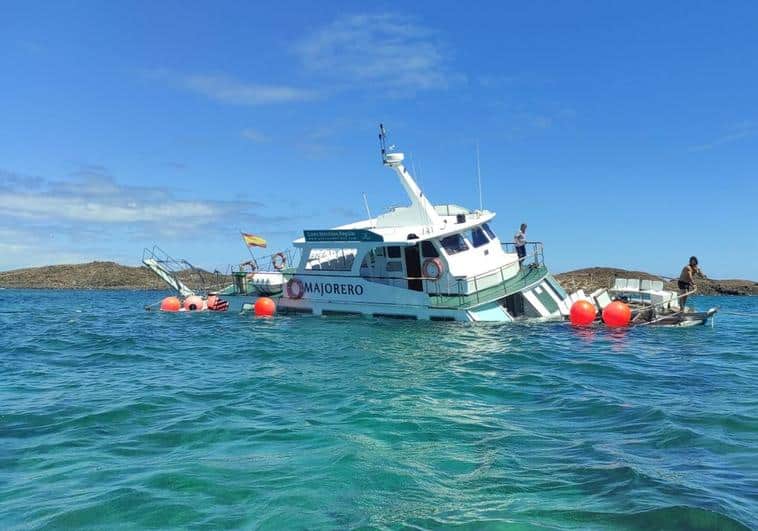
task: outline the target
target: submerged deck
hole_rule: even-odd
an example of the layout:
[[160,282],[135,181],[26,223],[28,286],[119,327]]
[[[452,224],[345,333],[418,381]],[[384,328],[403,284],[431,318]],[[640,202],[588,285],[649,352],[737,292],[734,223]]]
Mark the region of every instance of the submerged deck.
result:
[[527,288],[538,283],[549,273],[545,266],[528,266],[520,270],[518,274],[494,286],[489,287],[470,294],[429,294],[430,306],[434,308],[463,309],[475,306],[484,303],[492,302]]

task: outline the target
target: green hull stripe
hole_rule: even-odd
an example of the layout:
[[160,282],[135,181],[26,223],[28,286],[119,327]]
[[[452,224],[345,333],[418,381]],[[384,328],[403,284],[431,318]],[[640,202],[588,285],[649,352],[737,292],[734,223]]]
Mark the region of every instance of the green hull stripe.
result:
[[547,288],[544,283],[539,286],[541,292],[539,293],[536,292],[536,288],[532,290],[532,291],[540,302],[544,305],[548,312],[553,313],[558,311],[558,305],[549,293],[548,294]]
[[430,295],[430,306],[434,308],[442,308],[461,309],[473,307],[481,304],[495,301],[539,283],[548,274],[547,267],[525,267],[515,276],[499,284],[468,295],[456,295],[452,294],[442,295]]
[[548,275],[546,278],[546,281],[555,292],[561,300],[565,300],[569,296],[562,287],[552,275]]

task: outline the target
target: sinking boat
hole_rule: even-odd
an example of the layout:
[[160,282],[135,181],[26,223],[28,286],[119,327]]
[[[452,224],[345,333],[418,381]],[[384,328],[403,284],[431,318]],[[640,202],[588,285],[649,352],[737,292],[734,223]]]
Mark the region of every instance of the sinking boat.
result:
[[[433,320],[509,322],[517,320],[537,320],[560,319],[568,315],[570,304],[567,294],[545,266],[542,242],[527,242],[527,255],[520,260],[513,244],[501,242],[491,225],[496,213],[483,209],[474,210],[453,204],[432,204],[404,165],[404,154],[387,147],[385,129],[380,126],[381,159],[384,166],[394,171],[409,200],[409,205],[393,208],[378,216],[327,229],[304,230],[302,237],[293,242],[293,249],[245,262],[231,272],[232,282],[215,292],[230,303],[230,310],[251,305],[258,296],[275,296],[279,312],[293,312],[317,315],[342,314]],[[157,270],[154,261],[143,262],[165,280],[166,272]],[[168,284],[182,289],[170,278]]]
[[293,242],[294,250],[274,255],[268,265],[276,271],[235,271],[233,285],[221,295],[230,298],[236,294],[260,293],[262,286],[284,287],[277,301],[279,311],[310,313],[315,315],[350,314],[416,319],[507,322],[525,319],[559,319],[568,314],[567,294],[545,267],[542,242],[527,242],[527,256],[520,261],[513,244],[501,242],[491,227],[495,213],[484,209],[474,210],[451,204],[432,204],[404,165],[404,154],[387,148],[385,130],[380,126],[381,159],[384,165],[395,172],[409,200],[409,205],[393,208],[383,214],[349,224],[322,230],[305,230],[302,237]]

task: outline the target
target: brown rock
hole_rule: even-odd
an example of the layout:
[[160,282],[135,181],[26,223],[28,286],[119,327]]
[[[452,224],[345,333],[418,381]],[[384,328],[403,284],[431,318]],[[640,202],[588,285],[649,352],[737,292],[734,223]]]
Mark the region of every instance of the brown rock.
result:
[[[615,278],[634,278],[666,281],[665,289],[677,290],[677,284],[675,280],[670,280],[663,277],[644,272],[607,267],[595,267],[560,273],[555,276],[568,292],[572,292],[582,288],[587,294],[600,288],[608,288],[613,285]],[[696,283],[699,295],[758,295],[758,283],[748,280],[721,280],[702,278],[697,278]]]

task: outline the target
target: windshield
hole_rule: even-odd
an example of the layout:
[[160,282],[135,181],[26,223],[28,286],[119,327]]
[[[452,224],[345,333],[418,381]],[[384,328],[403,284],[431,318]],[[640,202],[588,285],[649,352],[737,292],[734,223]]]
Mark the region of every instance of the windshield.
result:
[[449,255],[455,254],[461,252],[468,250],[468,246],[465,241],[461,234],[455,234],[441,239],[440,242],[442,246]]

